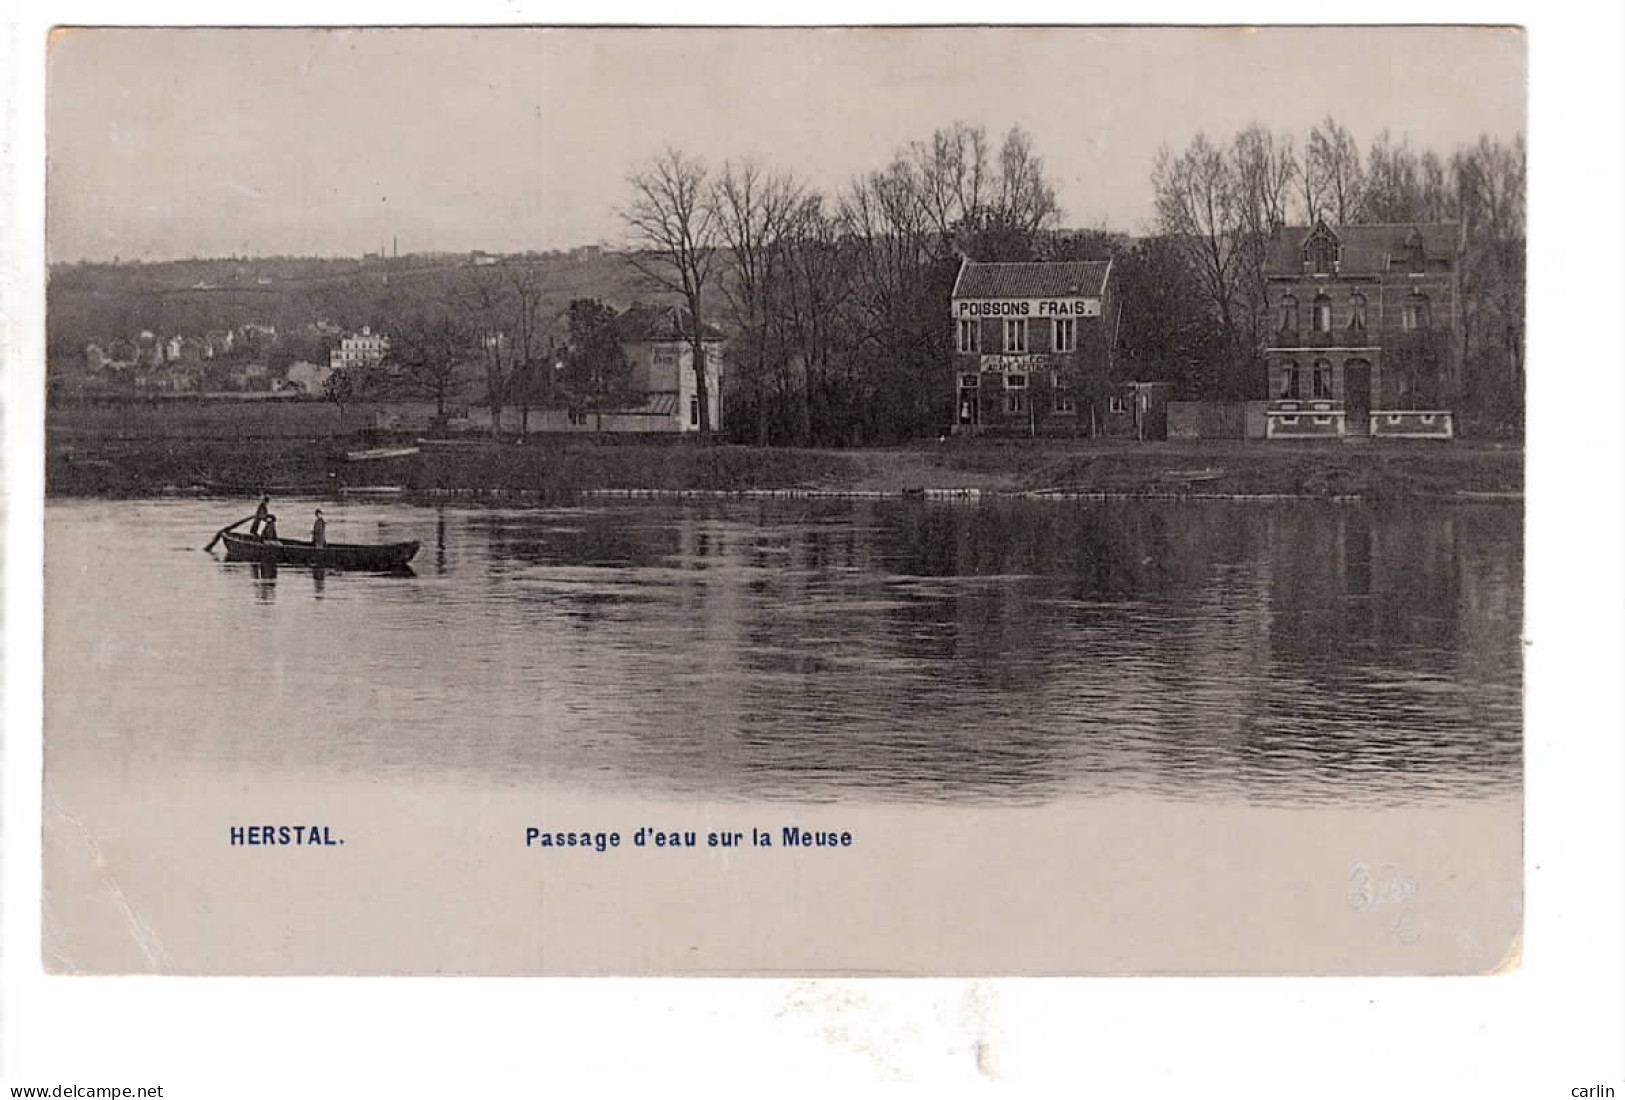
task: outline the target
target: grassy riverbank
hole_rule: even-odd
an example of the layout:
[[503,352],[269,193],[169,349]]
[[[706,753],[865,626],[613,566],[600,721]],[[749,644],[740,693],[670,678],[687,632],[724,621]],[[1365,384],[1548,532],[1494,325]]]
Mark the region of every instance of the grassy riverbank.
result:
[[346,462],[344,452],[359,446],[354,427],[371,419],[363,409],[344,417],[326,403],[173,402],[56,408],[47,417],[46,487],[50,495],[132,497],[172,492],[255,493],[259,488],[316,493],[366,485],[397,485],[421,491],[519,490],[547,497],[595,489],[701,490],[804,489],[897,492],[924,489],[977,489],[987,492],[1057,491],[1082,493],[1403,497],[1468,493],[1517,494],[1524,488],[1521,447],[1471,442],[1291,443],[1223,440],[1146,443],[1115,441],[952,440],[892,448],[818,450],[695,444],[691,441],[639,442],[623,438],[533,437],[522,443],[469,439],[455,446],[430,447],[410,458],[364,463]]
[[1309,444],[1226,441],[1158,443],[934,443],[902,448],[843,450],[762,449],[725,445],[601,443],[580,439],[534,439],[523,444],[474,441],[454,447],[427,448],[414,457],[366,463],[344,462],[342,442],[330,437],[159,438],[94,439],[81,436],[70,442],[51,440],[46,463],[47,493],[62,496],[147,496],[171,491],[250,495],[259,488],[316,493],[366,485],[398,485],[417,491],[520,490],[546,497],[593,489],[703,490],[804,489],[899,492],[923,489],[975,488],[985,492],[1059,491],[1084,493],[1397,497],[1520,493],[1524,484],[1522,449],[1458,443]]

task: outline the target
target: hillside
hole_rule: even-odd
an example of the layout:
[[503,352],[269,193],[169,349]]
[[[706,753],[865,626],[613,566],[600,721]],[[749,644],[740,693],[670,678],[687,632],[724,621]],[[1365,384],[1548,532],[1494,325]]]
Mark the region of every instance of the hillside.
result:
[[[133,338],[144,330],[162,337],[261,323],[287,332],[321,320],[348,331],[379,324],[417,302],[448,301],[465,293],[471,280],[492,270],[459,254],[353,258],[260,257],[193,260],[157,263],[78,263],[53,266],[47,285],[47,357],[53,369],[73,369],[82,364],[85,344]],[[660,298],[622,258],[610,252],[580,255],[550,253],[508,258],[534,266],[543,276],[543,317],[559,317],[573,298],[599,298],[621,308],[635,300]]]

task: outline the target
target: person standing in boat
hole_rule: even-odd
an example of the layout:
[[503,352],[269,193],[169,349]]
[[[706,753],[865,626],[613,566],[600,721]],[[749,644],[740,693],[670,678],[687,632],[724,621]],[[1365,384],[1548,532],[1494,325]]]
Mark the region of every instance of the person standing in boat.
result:
[[317,507],[311,534],[312,544],[318,547],[326,547],[326,538],[325,533],[326,525],[322,510]]
[[262,527],[270,515],[269,506],[270,496],[264,493],[259,503],[250,526],[249,533],[252,536],[260,534]]
[[276,528],[276,515],[267,513],[263,524],[260,529],[259,534],[262,539],[270,541],[277,541],[279,537]]

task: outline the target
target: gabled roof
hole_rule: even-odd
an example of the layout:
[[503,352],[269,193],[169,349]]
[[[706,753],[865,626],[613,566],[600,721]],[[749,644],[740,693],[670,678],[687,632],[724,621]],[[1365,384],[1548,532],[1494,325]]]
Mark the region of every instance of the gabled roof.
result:
[[[1390,258],[1404,258],[1407,253],[1406,244],[1414,232],[1420,237],[1426,259],[1448,261],[1453,267],[1459,240],[1459,223],[1438,222],[1434,223],[1390,223],[1342,226],[1331,229],[1342,245],[1339,274],[1380,274],[1388,271]],[[1302,250],[1315,226],[1290,226],[1281,228],[1272,239],[1266,257],[1266,271],[1275,274],[1296,274],[1303,270]]]
[[[693,318],[689,310],[676,306],[635,303],[616,318],[616,333],[623,342],[670,341],[689,339],[693,332]],[[702,339],[707,340],[721,340],[724,336],[719,328],[708,323],[702,326]]]
[[1102,293],[1109,277],[1111,261],[985,263],[966,261],[962,265],[952,294],[952,298],[1007,299],[1054,298],[1082,296],[1095,297]]

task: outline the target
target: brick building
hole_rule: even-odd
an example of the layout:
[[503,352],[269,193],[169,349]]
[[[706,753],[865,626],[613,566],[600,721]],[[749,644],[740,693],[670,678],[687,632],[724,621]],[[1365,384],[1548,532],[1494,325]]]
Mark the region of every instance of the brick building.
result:
[[1460,382],[1459,299],[1460,229],[1448,223],[1360,225],[1333,228],[1321,220],[1311,227],[1283,227],[1271,242],[1265,269],[1269,322],[1266,352],[1268,374],[1267,438],[1390,436],[1450,438],[1454,433],[1451,406]]
[[954,338],[955,434],[1086,435],[1099,431],[1098,398],[1108,392],[1118,311],[1110,281],[1111,261],[984,263],[964,261],[950,298]]

